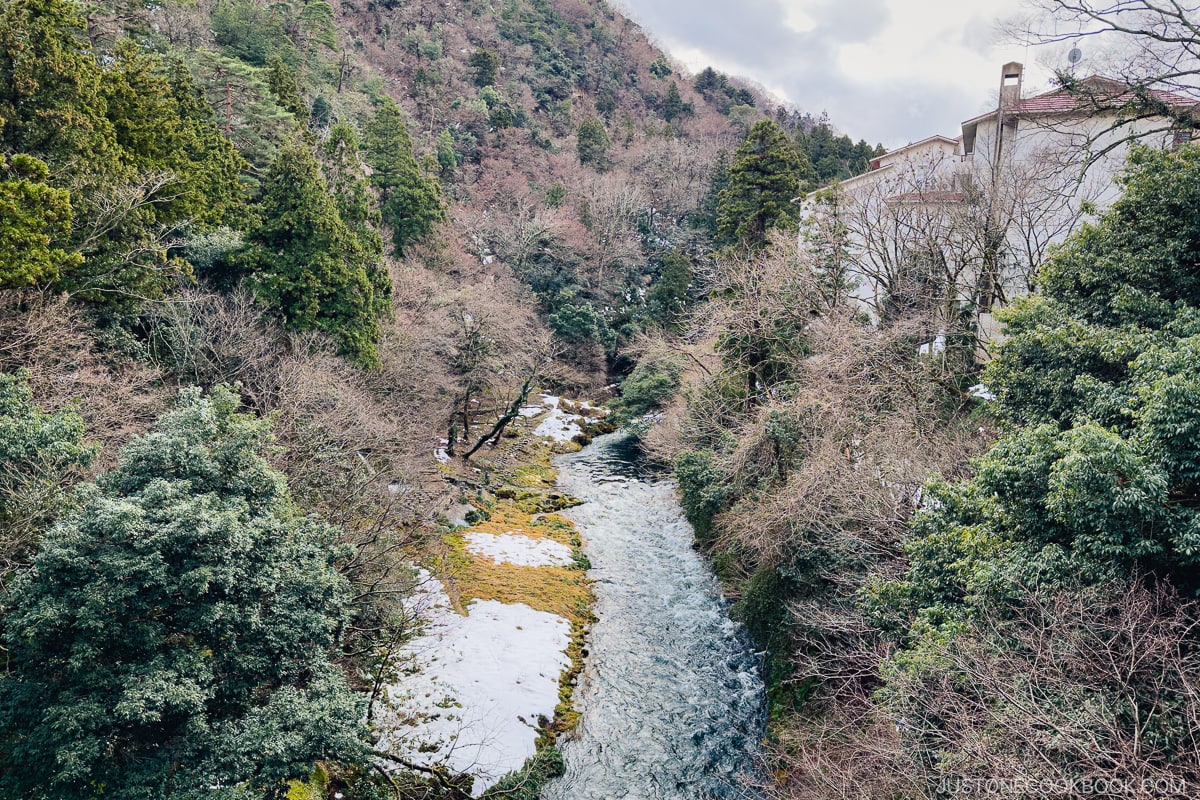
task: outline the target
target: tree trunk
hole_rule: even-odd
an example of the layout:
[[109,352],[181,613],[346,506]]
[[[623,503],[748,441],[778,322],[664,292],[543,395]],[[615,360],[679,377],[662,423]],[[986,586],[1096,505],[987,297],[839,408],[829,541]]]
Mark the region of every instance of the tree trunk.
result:
[[492,440],[498,440],[506,426],[519,416],[520,408],[524,406],[536,380],[537,372],[529,376],[523,385],[520,393],[510,406],[506,413],[501,417],[487,434],[479,439],[469,452],[464,455],[464,459],[468,459],[486,443]]

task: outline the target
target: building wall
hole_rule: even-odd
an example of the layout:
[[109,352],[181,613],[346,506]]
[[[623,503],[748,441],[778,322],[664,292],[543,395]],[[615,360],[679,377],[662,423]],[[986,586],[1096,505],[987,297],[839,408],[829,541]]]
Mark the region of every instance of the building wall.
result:
[[974,122],[973,153],[968,155],[939,138],[879,158],[880,168],[840,184],[841,212],[848,221],[852,274],[860,282],[854,296],[877,318],[887,313],[888,298],[913,284],[905,275],[907,259],[935,272],[941,283],[938,313],[943,330],[961,322],[961,309],[971,306],[976,330],[985,342],[998,336],[992,309],[1035,289],[1037,270],[1052,248],[1120,195],[1114,178],[1122,171],[1132,138],[1160,145],[1171,144],[1168,131],[1147,137],[1147,132],[1165,127],[1162,121],[1145,120],[1114,129],[1114,117],[1057,116],[1019,117],[1010,113],[1002,147],[997,148],[998,114]]

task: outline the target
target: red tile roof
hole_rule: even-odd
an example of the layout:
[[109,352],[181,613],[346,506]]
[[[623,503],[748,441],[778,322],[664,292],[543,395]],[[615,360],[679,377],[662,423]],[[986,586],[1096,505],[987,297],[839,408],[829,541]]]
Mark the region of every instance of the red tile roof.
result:
[[[1137,100],[1139,96],[1126,84],[1098,76],[1093,76],[1079,81],[1080,91],[1072,92],[1061,88],[1021,100],[1014,109],[1008,109],[1019,114],[1034,114],[1061,113],[1077,110],[1090,111],[1097,108],[1116,108]],[[1149,90],[1149,97],[1170,106],[1192,106],[1197,104],[1197,100],[1173,92],[1161,90]],[[985,119],[997,113],[993,110],[966,121],[963,125]]]

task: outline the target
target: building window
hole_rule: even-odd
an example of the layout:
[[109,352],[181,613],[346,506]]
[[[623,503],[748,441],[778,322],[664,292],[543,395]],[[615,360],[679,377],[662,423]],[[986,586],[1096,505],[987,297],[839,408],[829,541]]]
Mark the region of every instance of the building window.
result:
[[1175,148],[1193,141],[1196,137],[1196,133],[1195,129],[1185,127],[1177,126],[1172,128],[1171,133],[1171,147]]

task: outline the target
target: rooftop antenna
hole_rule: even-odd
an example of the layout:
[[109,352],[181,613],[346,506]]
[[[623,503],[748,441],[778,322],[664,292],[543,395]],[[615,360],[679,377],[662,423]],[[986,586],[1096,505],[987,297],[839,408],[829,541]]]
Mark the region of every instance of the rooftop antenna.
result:
[[1082,51],[1076,43],[1069,52],[1067,56],[1067,59],[1069,63],[1069,70],[1073,77],[1077,65],[1082,59],[1083,55]]

